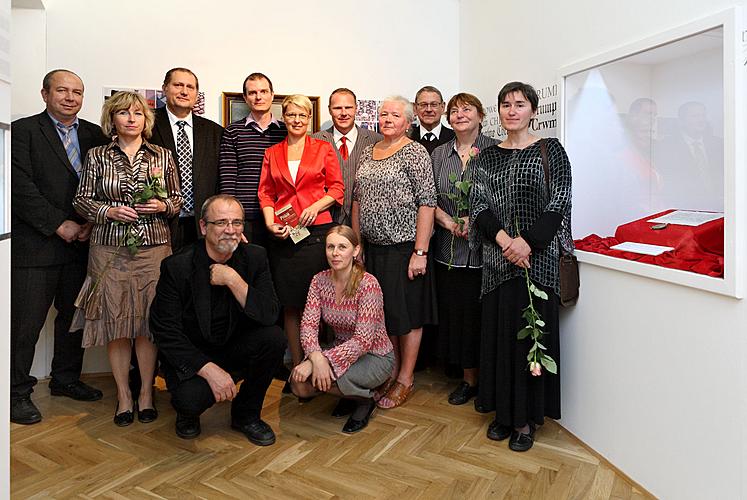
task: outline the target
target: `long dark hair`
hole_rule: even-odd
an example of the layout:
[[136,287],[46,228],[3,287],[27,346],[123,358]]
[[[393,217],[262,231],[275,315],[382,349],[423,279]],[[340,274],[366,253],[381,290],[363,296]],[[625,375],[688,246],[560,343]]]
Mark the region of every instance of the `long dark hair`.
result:
[[[359,260],[353,259],[352,271],[343,291],[343,295],[347,298],[353,298],[355,295],[365,272],[365,267]],[[357,235],[353,229],[346,225],[339,225],[333,227],[328,230],[325,236],[325,243],[327,237],[332,234],[337,234],[347,239],[354,247],[360,245],[360,241]]]

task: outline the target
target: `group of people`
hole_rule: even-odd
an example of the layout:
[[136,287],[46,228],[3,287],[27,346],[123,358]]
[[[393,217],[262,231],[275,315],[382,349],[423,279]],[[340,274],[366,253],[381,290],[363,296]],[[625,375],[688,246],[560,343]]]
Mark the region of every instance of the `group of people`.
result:
[[301,401],[323,392],[341,397],[332,415],[348,417],[342,432],[353,433],[365,428],[375,408],[392,409],[405,403],[414,389],[414,377],[424,326],[436,324],[443,360],[462,367],[463,380],[449,396],[450,404],[464,404],[474,398],[477,411],[496,412],[486,434],[519,452],[529,449],[545,416],[560,418],[559,375],[528,369],[529,339],[517,339],[528,300],[526,279],[550,297],[538,306],[547,330],[543,343],[549,355],[559,362],[558,299],[558,258],[561,251],[573,251],[570,233],[571,169],[558,140],[540,140],[528,132],[539,102],[532,86],[515,81],[502,88],[498,100],[501,123],[509,134],[503,144],[480,133],[485,111],[477,96],[459,92],[446,103],[437,88],[428,85],[416,93],[414,105],[402,96],[387,97],[379,107],[379,133],[355,126],[356,95],[346,87],[334,90],[328,100],[333,127],[308,136],[312,105],[304,95],[289,95],[282,103],[282,117],[272,115],[273,86],[266,74],[252,73],[244,80],[243,93],[251,114],[224,128],[192,113],[200,86],[196,75],[185,67],[168,70],[162,84],[167,106],[153,111],[139,94],[122,91],[104,101],[100,127],[77,117],[85,91],[81,79],[69,70],[54,70],[43,78],[45,111],[12,123],[12,312],[11,421],[24,424],[40,422],[42,416],[30,398],[36,379],[29,374],[38,335],[52,302],[57,310],[50,393],[93,402],[103,393],[80,381],[83,347],[106,345],[117,389],[116,426],[153,422],[158,416],[152,389],[158,360],[176,411],[176,434],[185,439],[200,435],[200,415],[217,402],[231,400],[231,426],[259,446],[275,443],[274,430],[260,418],[263,398],[288,349],[292,363],[287,386]]

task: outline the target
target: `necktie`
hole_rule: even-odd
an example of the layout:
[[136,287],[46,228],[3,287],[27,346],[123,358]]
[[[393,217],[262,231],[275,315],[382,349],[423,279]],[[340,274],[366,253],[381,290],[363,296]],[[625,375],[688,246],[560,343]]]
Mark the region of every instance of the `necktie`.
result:
[[182,215],[190,215],[193,213],[194,204],[192,174],[192,161],[193,159],[189,139],[185,131],[186,121],[181,120],[176,122],[179,129],[177,136],[177,158],[179,167],[181,192],[183,197]]
[[70,125],[69,127],[58,122],[57,125],[58,129],[62,132],[62,142],[69,160],[76,173],[80,176],[82,166],[80,157],[80,153],[72,138],[72,131],[76,128],[77,124]]
[[431,132],[429,132],[424,135],[424,139],[429,142],[433,141],[435,139],[435,135]]
[[341,139],[340,153],[343,160],[346,161],[348,160],[349,154],[348,148],[346,142],[347,142],[347,138],[343,136]]

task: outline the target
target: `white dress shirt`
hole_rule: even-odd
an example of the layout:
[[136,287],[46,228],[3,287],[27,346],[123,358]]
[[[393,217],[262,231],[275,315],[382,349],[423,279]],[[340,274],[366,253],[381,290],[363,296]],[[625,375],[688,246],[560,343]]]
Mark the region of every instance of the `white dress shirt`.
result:
[[427,130],[421,123],[419,126],[420,136],[421,140],[427,133],[431,133],[435,136],[434,140],[438,140],[440,136],[440,133],[442,129],[442,125],[439,121],[438,125],[431,130]]
[[356,142],[358,134],[357,127],[353,125],[353,127],[347,134],[343,134],[335,128],[333,128],[333,137],[336,146],[339,151],[342,145],[342,139],[343,135],[347,139],[346,144],[347,142],[348,155],[351,154]]

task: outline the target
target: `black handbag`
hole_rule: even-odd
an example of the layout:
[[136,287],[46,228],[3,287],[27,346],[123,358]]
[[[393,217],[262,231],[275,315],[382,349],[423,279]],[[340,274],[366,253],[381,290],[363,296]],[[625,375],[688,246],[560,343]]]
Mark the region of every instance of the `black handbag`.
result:
[[[575,305],[579,296],[580,280],[577,257],[571,253],[566,252],[558,237],[558,242],[560,257],[559,256],[560,305],[566,307]],[[540,140],[540,147],[548,194],[550,191],[549,180],[550,176],[546,141],[544,138]]]

